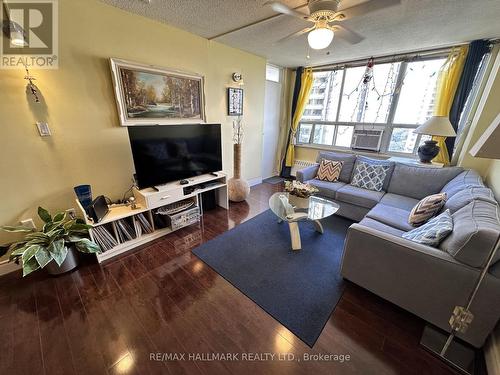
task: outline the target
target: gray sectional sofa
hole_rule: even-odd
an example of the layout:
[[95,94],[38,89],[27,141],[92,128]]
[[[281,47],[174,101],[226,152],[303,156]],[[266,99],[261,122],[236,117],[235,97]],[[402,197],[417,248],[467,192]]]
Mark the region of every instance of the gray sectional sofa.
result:
[[[341,272],[343,277],[363,287],[445,330],[449,330],[449,319],[455,305],[465,304],[483,265],[500,232],[499,208],[491,190],[486,187],[476,172],[457,167],[441,168],[422,167],[366,158],[350,154],[327,152],[320,152],[318,159],[340,160],[344,162],[338,182],[332,183],[315,179],[318,164],[297,172],[297,180],[317,186],[320,195],[333,199],[341,206],[337,214],[358,221],[349,228],[345,242]],[[449,209],[453,217],[454,231],[436,248],[424,245],[402,238],[402,234],[414,228],[407,222],[410,211],[420,199],[439,192],[446,192],[448,198],[443,210]],[[500,318],[500,252],[498,252],[471,308],[475,318],[466,333],[458,336],[476,347],[481,347]],[[390,165],[389,172],[382,192],[377,192],[349,185],[357,159]]]

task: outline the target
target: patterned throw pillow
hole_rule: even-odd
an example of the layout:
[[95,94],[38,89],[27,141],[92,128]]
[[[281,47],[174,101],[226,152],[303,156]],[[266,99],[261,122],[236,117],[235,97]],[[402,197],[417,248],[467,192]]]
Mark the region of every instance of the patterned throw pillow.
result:
[[409,216],[408,221],[409,224],[415,226],[419,226],[423,224],[438,213],[443,206],[446,202],[447,198],[447,193],[441,193],[430,195],[424,198],[417,203],[413,208]]
[[409,240],[422,244],[437,247],[453,230],[453,220],[448,209],[441,214],[421,226],[403,234],[402,237]]
[[337,161],[322,159],[317,173],[317,179],[325,181],[334,182],[338,181],[343,165],[343,161]]
[[354,173],[352,180],[350,184],[354,186],[370,190],[378,191],[382,191],[384,181],[387,175],[388,171],[391,167],[387,165],[374,165],[363,162],[357,161]]

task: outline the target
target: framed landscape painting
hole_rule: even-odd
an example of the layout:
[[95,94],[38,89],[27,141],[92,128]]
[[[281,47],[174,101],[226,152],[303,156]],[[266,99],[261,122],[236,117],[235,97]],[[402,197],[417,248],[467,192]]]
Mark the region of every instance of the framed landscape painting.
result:
[[115,93],[121,126],[148,125],[161,125],[205,122],[204,99],[204,81],[202,76],[148,65],[139,64],[117,59],[110,59]]

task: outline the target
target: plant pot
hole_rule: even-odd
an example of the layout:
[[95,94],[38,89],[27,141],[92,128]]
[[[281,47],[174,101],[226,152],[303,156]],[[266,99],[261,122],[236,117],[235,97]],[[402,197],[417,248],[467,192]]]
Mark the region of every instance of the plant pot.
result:
[[438,155],[440,148],[441,147],[437,146],[437,142],[432,140],[428,140],[430,141],[425,141],[423,145],[421,145],[418,149],[418,154],[421,162],[424,163],[429,163]]
[[228,188],[229,200],[233,202],[240,202],[245,201],[248,196],[250,192],[250,188],[248,184],[245,180],[241,179],[231,178],[228,182]]
[[54,275],[58,275],[70,271],[74,269],[78,266],[78,252],[74,246],[68,247],[68,252],[66,257],[64,261],[60,266],[53,260],[47,264],[44,268],[49,274]]

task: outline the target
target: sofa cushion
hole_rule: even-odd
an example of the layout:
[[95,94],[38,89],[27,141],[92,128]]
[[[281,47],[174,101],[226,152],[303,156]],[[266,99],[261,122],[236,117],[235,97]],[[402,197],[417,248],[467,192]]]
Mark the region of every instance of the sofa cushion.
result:
[[446,192],[449,198],[450,198],[457,193],[463,189],[467,187],[471,187],[476,186],[484,187],[483,181],[477,172],[473,170],[466,170],[461,173],[451,180],[442,188],[441,192]]
[[321,160],[317,175],[317,179],[324,181],[333,182],[337,182],[343,165],[343,161],[335,161],[323,159]]
[[365,189],[349,185],[346,185],[337,190],[336,195],[336,199],[340,201],[367,208],[371,208],[375,206],[380,200],[384,194],[384,192],[379,192]]
[[377,165],[371,164],[361,161],[357,161],[355,167],[352,179],[350,185],[362,188],[379,192],[383,190],[384,182],[386,179],[390,166],[386,165]]
[[428,222],[421,226],[403,234],[402,237],[421,244],[436,247],[453,231],[453,220],[448,209],[446,211],[428,221]]
[[[387,191],[390,181],[393,172],[396,164],[395,162],[387,160],[375,159],[362,156],[358,156],[356,162],[356,164],[360,162],[364,162],[370,165],[377,165],[388,166],[389,168],[388,170],[387,168],[386,176],[383,182],[383,185],[382,190]],[[356,166],[355,164],[354,170],[356,170]]]
[[363,225],[380,231],[386,233],[401,237],[405,232],[401,230],[368,217],[364,217],[358,224]]
[[366,217],[373,219],[390,226],[406,232],[414,229],[414,227],[408,223],[410,211],[379,203],[373,208],[369,211]]
[[388,192],[402,195],[417,199],[421,199],[429,195],[437,193],[452,179],[458,175],[464,169],[457,167],[438,168],[428,167],[412,166],[399,163],[397,162],[389,185]]
[[[452,216],[454,223],[454,229],[450,236],[441,244],[440,248],[448,253],[458,261],[474,267],[480,267],[485,264],[486,260],[496,241],[500,233],[499,210],[498,205],[482,200],[474,200],[466,206],[455,212]],[[496,256],[493,260],[493,263],[500,259],[500,252],[497,252]]]
[[351,179],[351,177],[356,159],[356,155],[352,154],[322,151],[318,153],[317,162],[320,163],[322,159],[338,161],[343,161],[344,163],[339,177],[339,181],[349,183]]
[[381,200],[380,203],[390,206],[400,208],[404,210],[411,211],[414,206],[419,202],[419,200],[405,196],[397,194],[391,193],[386,193]]
[[446,202],[443,208],[443,210],[449,209],[452,214],[460,209],[464,207],[476,199],[484,200],[494,204],[496,203],[493,193],[490,189],[486,187],[476,186],[469,186],[457,192],[450,198]]
[[336,198],[336,191],[347,184],[340,182],[330,182],[313,179],[314,180],[309,180],[305,182],[307,183],[314,186],[319,190],[318,195],[319,195],[334,199]]
[[444,205],[446,201],[447,197],[446,193],[438,193],[426,197],[419,201],[413,208],[410,213],[408,220],[409,224],[415,226],[419,226],[423,224],[436,215],[441,209]]

